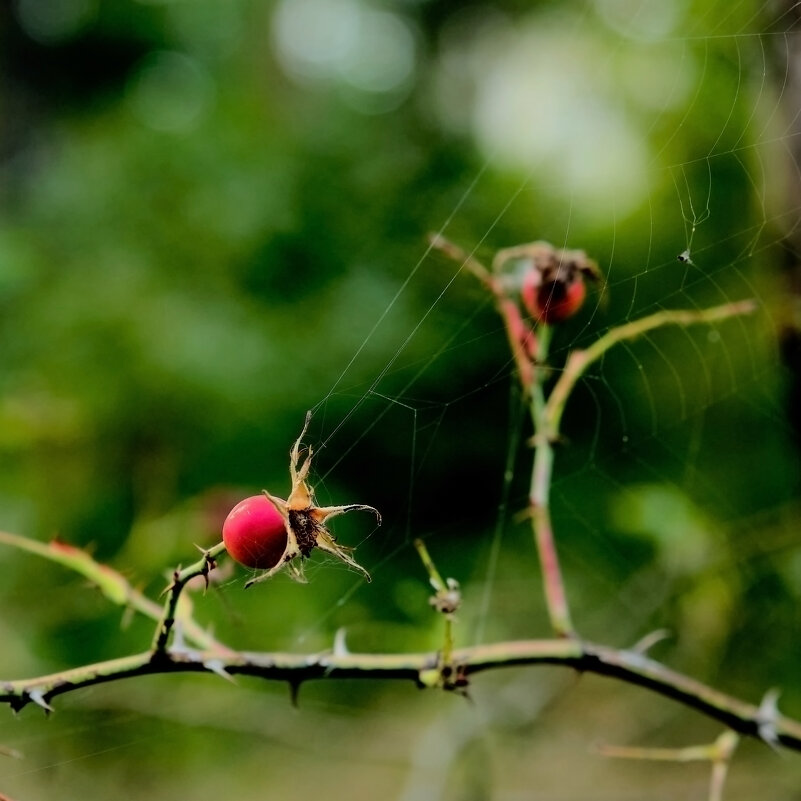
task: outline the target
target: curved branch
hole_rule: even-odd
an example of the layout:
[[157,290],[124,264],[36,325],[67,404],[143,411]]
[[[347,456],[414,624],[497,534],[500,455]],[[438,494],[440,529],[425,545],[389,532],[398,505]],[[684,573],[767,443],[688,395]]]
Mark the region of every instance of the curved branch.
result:
[[[165,673],[210,672],[220,675],[244,675],[290,682],[293,686],[310,679],[406,679],[421,684],[420,675],[442,667],[438,652],[399,654],[366,654],[327,652],[309,655],[283,653],[159,651],[142,653],[36,678],[0,682],[0,701],[18,710],[32,702],[49,709],[49,700],[76,689],[132,677]],[[637,685],[684,704],[744,735],[764,739],[765,724],[770,724],[772,740],[792,750],[801,751],[801,723],[776,713],[770,721],[766,720],[764,708],[730,696],[633,651],[622,650],[573,639],[512,641],[453,650],[452,665],[462,677],[501,667],[544,664],[559,665]]]
[[[0,543],[39,556],[76,572],[86,578],[99,589],[104,596],[114,604],[128,608],[158,622],[162,627],[163,608],[132,586],[123,574],[104,564],[95,561],[89,553],[75,546],[56,540],[46,543],[8,532],[0,530]],[[179,614],[184,638],[198,647],[206,649],[223,649],[227,648],[207,632],[188,614]],[[220,554],[223,549],[218,544],[212,555]],[[171,613],[175,617],[177,602],[177,595]]]
[[558,437],[560,422],[565,405],[575,385],[591,364],[601,358],[611,347],[620,342],[634,339],[645,334],[654,329],[667,325],[689,326],[697,324],[718,322],[729,318],[753,313],[757,308],[755,301],[748,299],[699,310],[677,310],[667,309],[613,328],[584,350],[571,351],[563,371],[550,392],[545,410],[545,417],[549,427],[549,437],[554,438]]

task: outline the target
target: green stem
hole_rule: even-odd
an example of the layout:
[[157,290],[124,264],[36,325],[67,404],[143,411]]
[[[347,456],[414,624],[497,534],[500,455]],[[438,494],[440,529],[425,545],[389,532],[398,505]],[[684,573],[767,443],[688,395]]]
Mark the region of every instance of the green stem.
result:
[[548,432],[545,413],[546,407],[543,384],[547,377],[546,367],[553,328],[542,324],[537,331],[537,344],[536,365],[531,396],[531,412],[534,429],[534,457],[529,498],[533,533],[541,566],[546,604],[552,628],[559,636],[570,637],[575,635],[570,613],[550,516],[549,501],[553,463],[553,449]]
[[431,557],[423,541],[419,538],[414,540],[413,544],[429,576],[429,581],[432,587],[437,593],[444,592],[447,586]]
[[651,315],[611,329],[585,350],[573,351],[569,356],[565,367],[550,393],[545,410],[544,421],[549,438],[554,439],[558,436],[562,415],[567,401],[575,385],[591,364],[601,358],[611,347],[620,342],[634,339],[654,329],[667,325],[676,325],[687,326],[697,324],[718,322],[732,317],[750,314],[756,311],[758,305],[752,300],[744,300],[701,310],[664,310]]
[[[77,547],[56,540],[46,543],[8,532],[0,531],[0,543],[41,557],[74,571],[88,579],[113,603],[133,610],[155,621],[162,621],[162,606],[150,599],[130,584],[123,574],[94,560],[87,552]],[[226,647],[205,631],[190,615],[181,613],[180,617],[184,636],[196,646],[207,650],[222,649]]]
[[452,668],[452,658],[455,642],[453,630],[453,622],[454,613],[460,602],[460,596],[458,592],[458,583],[450,581],[446,582],[441,575],[422,540],[418,538],[413,543],[424,566],[429,576],[430,583],[436,594],[431,600],[432,605],[439,611],[443,613],[444,621],[444,639],[441,657],[440,675],[443,668]]
[[161,617],[158,622],[152,646],[153,654],[162,654],[166,651],[170,636],[176,620],[176,610],[181,593],[187,582],[198,576],[207,577],[209,572],[216,566],[215,558],[225,551],[225,544],[222,542],[203,552],[201,559],[183,570],[176,570],[173,576],[173,581],[167,589],[167,598],[165,602]]
[[712,763],[712,768],[708,801],[722,801],[725,781],[731,759],[739,740],[738,734],[731,730],[725,730],[713,743],[679,748],[657,748],[602,745],[597,748],[597,752],[603,756],[614,758],[673,762],[708,761]]

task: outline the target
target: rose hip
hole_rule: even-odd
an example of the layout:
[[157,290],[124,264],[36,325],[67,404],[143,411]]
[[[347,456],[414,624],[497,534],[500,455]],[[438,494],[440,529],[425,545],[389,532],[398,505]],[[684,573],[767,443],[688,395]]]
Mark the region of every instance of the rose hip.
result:
[[249,568],[268,569],[278,565],[286,549],[288,537],[284,519],[275,507],[265,495],[258,495],[244,499],[234,507],[228,515],[223,525],[223,540],[230,556],[239,563]]

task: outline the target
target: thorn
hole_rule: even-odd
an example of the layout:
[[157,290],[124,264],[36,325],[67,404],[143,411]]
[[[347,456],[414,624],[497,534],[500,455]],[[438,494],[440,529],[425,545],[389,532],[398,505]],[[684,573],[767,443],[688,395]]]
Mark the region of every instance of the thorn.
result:
[[173,571],[172,578],[172,582],[161,592],[159,598],[170,592],[177,586],[177,582],[180,574],[181,567],[180,565]]
[[347,646],[346,639],[346,628],[341,627],[335,632],[332,654],[335,657],[344,657],[350,654]]
[[459,695],[463,697],[470,703],[475,703],[468,690],[470,685],[470,681],[464,666],[459,666],[456,670],[455,676],[450,683],[450,688]]
[[455,693],[466,700],[470,705],[475,705],[475,702],[472,696],[468,691],[467,687],[457,687],[453,689]]
[[298,701],[301,682],[300,680],[289,680],[288,684],[290,692],[290,698],[291,704],[293,708],[298,709],[299,705]]
[[659,642],[664,640],[673,636],[673,633],[669,629],[663,628],[651,632],[640,638],[630,650],[640,654],[645,655],[649,649]]
[[38,706],[42,708],[47,713],[53,712],[54,710],[52,706],[46,701],[43,691],[39,689],[25,691],[29,699]]
[[209,573],[216,568],[216,561],[214,557],[210,556],[209,549],[203,547],[194,542],[194,546],[202,555],[204,560],[204,564],[200,574],[203,576],[205,584],[204,593],[209,587]]
[[220,659],[210,659],[203,662],[203,666],[210,671],[233,684],[236,684],[235,677],[228,673],[224,666],[224,662]]
[[759,737],[768,745],[776,751],[779,744],[779,738],[776,729],[776,724],[779,716],[778,707],[778,701],[781,691],[776,688],[771,688],[765,694],[761,702],[756,716],[757,730]]

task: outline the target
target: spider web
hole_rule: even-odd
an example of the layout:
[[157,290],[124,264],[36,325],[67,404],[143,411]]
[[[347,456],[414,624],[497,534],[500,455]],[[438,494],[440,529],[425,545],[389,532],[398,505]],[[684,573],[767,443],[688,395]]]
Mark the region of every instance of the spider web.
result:
[[[519,78],[550,60],[515,61],[517,51],[537,51],[535,27],[508,31],[503,20],[464,15],[444,38],[439,91],[463,104],[444,122],[475,137],[487,160],[437,230],[488,262],[493,250],[540,237],[562,247],[582,247],[598,260],[607,279],[606,293],[555,335],[551,363],[557,374],[569,351],[586,346],[606,329],[663,309],[696,309],[755,297],[759,315],[719,325],[659,330],[618,346],[585,378],[569,405],[551,493],[558,546],[579,606],[582,632],[608,632],[613,620],[617,642],[633,642],[649,628],[694,626],[695,635],[671,647],[674,657],[702,669],[726,647],[738,600],[753,591],[742,567],[752,559],[762,560],[790,581],[798,557],[784,517],[793,509],[798,476],[776,350],[784,289],[782,267],[801,209],[787,188],[799,180],[794,157],[798,113],[793,108],[791,45],[794,6],[780,11],[766,5],[752,15],[741,2],[723,12],[665,20],[654,5],[608,2],[557,23],[573,45],[566,58],[585,47],[595,56],[597,13],[603,17],[604,56],[592,64],[599,74],[561,106],[535,81],[511,91],[510,109],[494,99],[492,123],[480,117],[483,90],[477,73],[503,73],[504,57]],[[502,326],[465,265],[449,264],[430,248],[425,249],[335,382],[314,407],[325,449],[323,482],[375,433],[405,444],[406,473],[381,465],[399,498],[382,529],[359,546],[375,555],[369,566],[379,584],[383,568],[410,554],[412,538],[424,538],[444,573],[456,573],[469,589],[461,620],[462,638],[477,643],[492,635],[538,636],[545,612],[532,598],[530,535],[515,514],[525,507],[530,454],[524,440],[529,432],[510,357],[486,344],[504,341]],[[616,192],[620,154],[564,131],[566,149],[503,141],[511,128],[536,140],[539,120],[558,113],[577,126],[593,91],[635,107],[618,112],[632,124],[625,137],[638,139],[631,169],[640,169],[639,183]],[[382,324],[421,284],[430,298],[382,367],[367,381],[348,381],[368,354]],[[447,777],[428,763],[423,750],[403,798],[439,797],[430,782]],[[663,83],[647,98],[639,86],[620,87],[620,70],[661,63]],[[498,207],[480,201],[488,185],[493,196],[498,171],[523,178]],[[451,373],[454,387],[429,384],[444,360],[467,368],[470,385]],[[615,169],[592,180],[576,172],[607,156]],[[473,456],[470,425],[479,437],[491,430],[493,449]],[[300,645],[337,615],[336,608],[297,635]],[[362,407],[370,408],[368,427],[356,431],[349,423]],[[463,66],[474,58],[469,88],[447,61]],[[476,368],[470,360],[490,349],[497,355]],[[731,789],[731,798],[747,797],[747,782]],[[363,591],[355,582],[335,607]],[[495,481],[475,461],[491,459]],[[777,777],[777,797],[792,784]],[[484,224],[476,226],[475,205],[484,211]],[[761,526],[758,547],[748,533]],[[669,712],[651,727],[669,726]],[[530,704],[535,717],[547,699]],[[527,91],[532,109],[519,109]],[[578,167],[565,162],[581,152]]]
[[[552,490],[554,526],[574,615],[581,634],[624,647],[663,625],[675,633],[656,655],[698,676],[722,676],[725,687],[753,694],[760,681],[783,684],[788,714],[801,704],[787,663],[797,625],[778,609],[801,586],[797,536],[797,464],[777,350],[785,289],[781,270],[799,221],[798,111],[794,58],[798,6],[739,2],[695,8],[689,4],[600,0],[575,8],[534,10],[528,18],[475,10],[454,13],[438,40],[429,90],[433,124],[480,155],[454,179],[453,193],[433,207],[430,227],[489,264],[494,250],[534,239],[586,250],[606,275],[606,290],[555,333],[550,362],[556,377],[571,350],[587,346],[609,328],[663,309],[695,309],[756,297],[759,314],[710,327],[666,328],[615,347],[581,382],[567,406]],[[328,612],[303,619],[290,638],[297,651],[330,648],[331,632],[342,625],[354,650],[441,648],[440,621],[419,625],[430,589],[411,542],[423,538],[442,573],[460,580],[465,600],[458,623],[458,644],[549,635],[526,508],[530,468],[530,425],[493,302],[468,271],[421,243],[416,259],[401,265],[388,299],[377,309],[352,311],[362,334],[327,386],[314,386],[304,400],[314,414],[307,441],[315,447],[315,487],[320,503],[361,502],[380,505],[385,524],[378,530],[364,520],[337,519],[337,534],[372,574],[372,585],[317,556],[306,570],[317,591],[333,592]],[[376,796],[386,773],[369,783],[369,769],[403,762],[396,797],[423,801],[470,787],[478,798],[492,778],[506,797],[531,797],[531,786],[561,798],[652,798],[701,797],[705,775],[660,766],[639,770],[587,755],[587,736],[685,744],[688,724],[673,706],[636,701],[638,721],[616,711],[622,698],[557,674],[527,672],[475,688],[476,708],[443,706],[427,698],[408,704],[413,727],[375,723],[376,736],[365,742],[362,711],[325,695],[303,699],[304,723],[285,711],[257,716],[263,696],[238,688],[253,703],[230,702],[230,689],[204,689],[224,729],[265,740],[277,754],[258,757],[279,782],[314,754],[327,788],[364,786]],[[114,727],[149,712],[154,725],[142,741],[109,744],[148,757],[148,738],[162,744],[177,726],[209,726],[192,703],[197,686],[165,690],[157,712],[147,690],[128,689]],[[800,775],[795,763],[758,754],[730,781],[726,801],[761,795],[794,799]],[[52,764],[10,769],[3,778],[56,768],[74,790],[88,783],[54,752]],[[179,772],[161,779],[164,794],[181,792]],[[107,714],[103,694],[82,699]],[[345,487],[337,478],[344,473],[364,478]],[[394,610],[390,627],[374,610]],[[90,739],[95,720],[74,734]],[[101,755],[86,744],[81,761]],[[309,717],[325,735],[309,736]],[[327,591],[329,574],[345,580]]]
[[[766,311],[759,321],[736,320],[724,330],[702,328],[662,330],[618,347],[584,383],[585,405],[597,411],[579,422],[590,434],[573,449],[582,456],[570,475],[557,477],[557,488],[575,476],[601,469],[603,441],[617,440],[626,452],[653,440],[669,442],[675,428],[690,430],[691,440],[677,458],[691,474],[703,434],[703,417],[716,405],[741,394],[744,385],[758,393],[749,403],[767,403],[763,412],[778,424],[784,412],[759,389],[777,367],[769,348],[772,295],[780,285],[776,276],[764,276],[790,232],[799,208],[769,201],[768,175],[777,150],[788,148],[796,135],[781,111],[785,85],[772,97],[765,78],[770,69],[767,51],[789,36],[789,31],[749,32],[749,19],[738,33],[721,33],[726,22],[719,19],[708,33],[647,40],[648,51],[658,61],[662,48],[676,68],[674,83],[688,83],[678,101],[675,88],[639,122],[638,132],[645,138],[661,125],[667,131],[649,141],[650,157],[636,207],[619,219],[614,202],[599,212],[588,207],[594,205],[594,186],[572,186],[562,174],[552,178],[544,166],[522,171],[523,180],[505,204],[491,213],[480,235],[460,244],[480,256],[512,243],[498,238],[498,228],[508,229],[536,203],[531,196],[549,193],[549,215],[542,214],[520,234],[548,239],[558,246],[585,246],[599,260],[606,275],[608,297],[594,298],[593,308],[557,334],[552,362],[557,371],[569,350],[585,346],[608,328],[666,308],[698,308],[754,296]],[[330,389],[313,407],[322,418],[322,448],[330,448],[323,478],[328,477],[389,414],[407,418],[410,471],[406,493],[411,508],[417,476],[452,407],[514,382],[511,358],[494,363],[477,384],[449,397],[447,388],[432,399],[416,393],[446,354],[461,353],[467,360],[471,350],[491,337],[502,338],[502,325],[488,323],[492,306],[460,264],[449,265],[427,247]],[[440,276],[429,303],[383,365],[367,383],[347,384],[383,324],[418,281],[430,288],[434,272]],[[481,193],[485,174],[516,155],[492,153],[437,232],[450,236],[463,205]],[[724,108],[713,118],[702,102],[715,78],[709,65],[711,58],[730,59],[735,67],[727,79]],[[684,145],[688,159],[673,162],[671,146],[681,129],[693,125],[703,128],[702,144]],[[364,432],[348,431],[346,443],[341,432],[364,405],[376,410]],[[519,427],[506,413],[498,420],[505,451],[511,448]],[[723,196],[730,181],[739,187],[737,228],[730,227],[731,199]],[[569,34],[576,38],[589,23],[579,16]],[[435,343],[425,356],[416,353],[416,340]],[[414,536],[407,511],[403,544]],[[621,35],[620,49],[643,45]],[[761,77],[760,85],[744,87],[753,72]],[[463,315],[455,323],[447,319],[455,306]],[[422,454],[417,439],[429,431]],[[694,22],[695,29],[704,29],[704,16]],[[498,33],[489,23],[487,37]],[[573,464],[579,456],[563,453]]]

